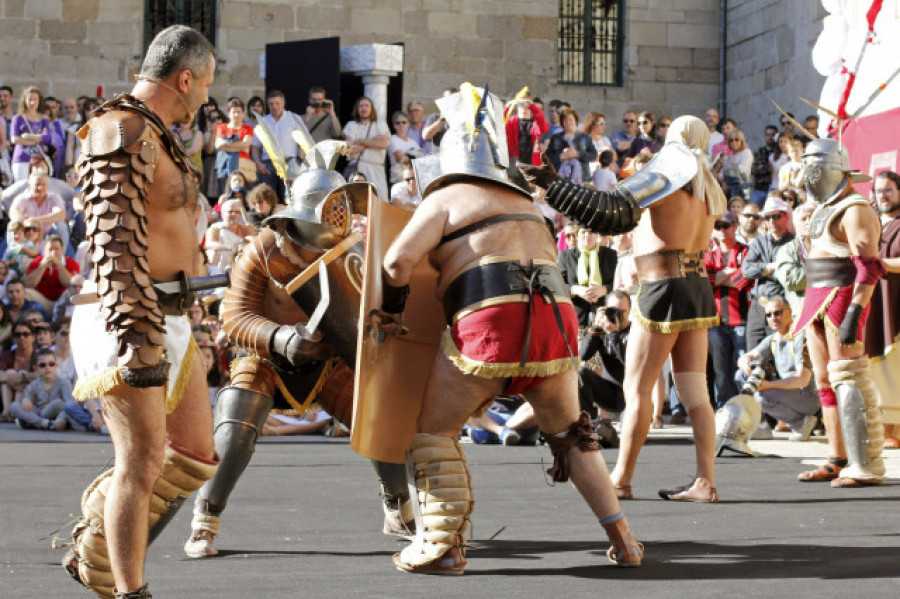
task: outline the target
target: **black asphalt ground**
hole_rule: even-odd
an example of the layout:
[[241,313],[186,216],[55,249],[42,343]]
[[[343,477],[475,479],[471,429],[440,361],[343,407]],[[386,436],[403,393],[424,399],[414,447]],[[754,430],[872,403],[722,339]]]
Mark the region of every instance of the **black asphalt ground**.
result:
[[[655,431],[643,453],[634,487],[636,500],[622,504],[635,532],[647,549],[642,569],[618,569],[607,562],[605,535],[571,485],[548,486],[541,469],[549,465],[549,451],[542,447],[465,446],[473,475],[476,498],[473,538],[468,553],[469,565],[463,577],[430,577],[396,572],[389,559],[403,543],[380,533],[382,518],[373,469],[342,440],[264,439],[225,513],[217,558],[192,562],[180,550],[189,531],[190,509],[184,509],[148,552],[147,578],[156,599],[193,598],[366,597],[853,597],[895,597],[900,574],[899,487],[895,479],[882,486],[851,490],[795,482],[802,460],[824,453],[823,443],[766,442],[756,448],[793,457],[727,458],[718,461],[717,483],[722,501],[717,505],[678,504],[659,500],[656,489],[688,482],[694,455],[684,426]],[[25,432],[0,424],[0,599],[92,597],[68,578],[58,564],[62,551],[51,550],[49,536],[77,511],[82,488],[111,460],[112,447],[105,439],[87,434]],[[606,460],[612,464],[616,451],[605,451]]]

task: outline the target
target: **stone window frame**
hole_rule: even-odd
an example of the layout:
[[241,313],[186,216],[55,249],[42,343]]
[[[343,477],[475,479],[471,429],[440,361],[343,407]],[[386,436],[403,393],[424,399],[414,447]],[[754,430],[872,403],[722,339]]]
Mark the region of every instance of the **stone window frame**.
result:
[[625,0],[558,0],[557,73],[558,84],[618,87],[623,85],[625,34]]
[[143,45],[145,53],[150,43],[159,32],[172,25],[187,25],[200,31],[210,42],[214,47],[216,43],[217,0],[144,0],[144,36]]

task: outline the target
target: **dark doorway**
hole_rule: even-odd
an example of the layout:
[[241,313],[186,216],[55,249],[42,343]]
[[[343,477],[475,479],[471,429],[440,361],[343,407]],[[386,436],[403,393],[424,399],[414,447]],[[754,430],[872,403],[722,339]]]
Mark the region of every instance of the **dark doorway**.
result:
[[329,99],[333,100],[336,107],[341,107],[340,45],[338,37],[266,44],[266,91],[277,89],[285,93],[286,108],[303,116],[306,110],[309,88],[315,86],[324,88]]

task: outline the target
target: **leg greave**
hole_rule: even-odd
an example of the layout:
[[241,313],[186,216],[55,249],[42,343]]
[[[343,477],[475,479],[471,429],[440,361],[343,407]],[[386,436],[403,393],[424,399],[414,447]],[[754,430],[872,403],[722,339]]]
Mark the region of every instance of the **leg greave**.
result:
[[864,356],[856,359],[832,361],[828,364],[829,378],[837,398],[838,408],[849,465],[841,471],[840,477],[863,481],[879,481],[884,478],[885,468],[881,454],[883,446],[883,429],[880,410],[877,404],[877,394],[873,383],[869,359]]

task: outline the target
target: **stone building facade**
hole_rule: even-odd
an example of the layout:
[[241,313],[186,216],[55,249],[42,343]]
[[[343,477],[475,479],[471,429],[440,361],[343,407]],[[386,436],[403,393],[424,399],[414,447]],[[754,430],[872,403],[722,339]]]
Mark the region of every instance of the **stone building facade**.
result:
[[[477,84],[489,81],[493,91],[510,95],[526,84],[543,99],[566,98],[581,114],[596,109],[607,114],[613,132],[624,109],[650,110],[658,115],[698,114],[720,102],[720,70],[723,40],[720,29],[721,6],[726,4],[728,25],[724,39],[726,111],[743,124],[769,122],[777,117],[766,97],[771,95],[803,113],[795,98],[821,86],[821,78],[811,69],[809,53],[824,16],[819,0],[632,0],[625,2],[624,86],[618,87],[559,85],[556,78],[558,2],[537,0],[334,0],[218,0],[216,42],[219,55],[218,77],[211,94],[219,98],[260,94],[265,87],[260,75],[260,57],[267,43],[339,36],[343,45],[405,43],[404,99],[429,102],[445,88],[467,80]],[[145,0],[0,0],[0,82],[18,89],[32,82],[53,96],[92,94],[99,84],[107,96],[131,87],[131,77],[140,65],[143,42]],[[762,134],[750,129],[751,141]]]

